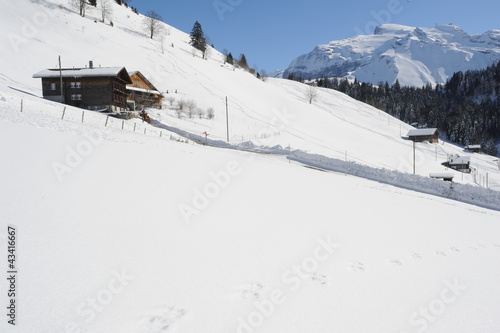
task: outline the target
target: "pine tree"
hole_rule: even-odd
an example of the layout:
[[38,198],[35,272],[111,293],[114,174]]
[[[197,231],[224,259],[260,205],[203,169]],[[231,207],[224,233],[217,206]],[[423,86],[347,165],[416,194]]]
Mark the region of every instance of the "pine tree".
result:
[[206,39],[200,23],[196,21],[191,32],[190,37],[191,38],[190,45],[199,50],[203,53],[203,57],[205,57],[205,53],[207,48]]
[[238,61],[238,65],[242,67],[243,68],[248,70],[249,68],[246,57],[244,54],[241,54],[240,56],[240,60]]
[[234,59],[232,54],[230,53],[227,55],[226,62],[232,65],[234,64]]

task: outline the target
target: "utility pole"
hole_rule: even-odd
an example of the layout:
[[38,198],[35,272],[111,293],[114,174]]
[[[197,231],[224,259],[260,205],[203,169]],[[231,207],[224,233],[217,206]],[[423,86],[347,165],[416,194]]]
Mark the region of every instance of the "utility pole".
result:
[[416,143],[417,142],[413,141],[413,174],[417,173],[416,172],[416,155],[415,151],[416,147]]
[[60,85],[61,97],[61,101],[64,105],[65,101],[64,95],[63,82],[62,73],[61,60],[61,56],[59,56],[59,63],[60,81]]
[[229,144],[229,127],[228,110],[228,100],[227,95],[225,100],[226,102],[226,117],[227,133],[227,141]]

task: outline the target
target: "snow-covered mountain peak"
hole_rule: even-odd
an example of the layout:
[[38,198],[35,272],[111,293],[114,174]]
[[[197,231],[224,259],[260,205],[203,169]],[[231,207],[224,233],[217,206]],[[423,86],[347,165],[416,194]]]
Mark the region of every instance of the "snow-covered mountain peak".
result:
[[481,69],[500,61],[500,30],[491,30],[479,35],[470,35],[458,26],[453,24],[435,26],[431,28],[406,26],[395,24],[383,24],[376,28],[373,35],[362,35],[318,46],[310,53],[299,57],[292,61],[284,73],[285,78],[291,73],[309,79],[325,77],[355,77],[360,81],[369,82],[375,84],[386,81],[392,84],[398,79],[402,85],[421,86],[428,84],[444,83],[454,72]]
[[415,28],[407,26],[395,24],[383,24],[378,26],[377,26],[374,32],[374,35],[405,35],[413,31]]

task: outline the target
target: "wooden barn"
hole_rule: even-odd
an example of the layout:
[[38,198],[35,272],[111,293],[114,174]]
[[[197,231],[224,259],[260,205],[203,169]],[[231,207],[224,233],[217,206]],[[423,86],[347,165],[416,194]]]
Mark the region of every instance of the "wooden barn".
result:
[[126,89],[129,93],[129,96],[127,100],[128,104],[133,106],[134,111],[137,106],[144,107],[151,107],[161,109],[163,102],[163,96],[155,86],[139,71],[129,72],[129,75],[131,78],[132,83],[127,85]]
[[467,145],[466,147],[465,145],[465,150],[468,151],[476,153],[480,153],[482,148],[482,146],[480,145]]
[[[101,67],[95,68],[91,61],[88,68],[54,69],[48,69],[40,72],[33,75],[33,78],[42,78],[42,83],[43,95],[45,99],[59,102],[77,107],[96,110],[107,110],[113,112],[122,111],[126,110],[128,93],[125,85],[133,83],[127,71],[124,67]],[[62,77],[62,97],[61,94],[61,75]]]
[[427,141],[431,143],[439,143],[439,133],[437,129],[435,128],[420,128],[422,129],[418,129],[410,130],[407,135],[409,139],[415,142],[422,142]]

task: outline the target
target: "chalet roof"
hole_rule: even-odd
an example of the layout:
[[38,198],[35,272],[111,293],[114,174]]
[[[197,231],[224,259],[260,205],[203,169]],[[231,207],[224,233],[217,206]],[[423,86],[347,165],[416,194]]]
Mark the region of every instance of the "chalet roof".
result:
[[140,88],[135,87],[131,86],[126,86],[126,89],[129,90],[142,92],[147,93],[158,95],[162,95],[159,91],[155,90],[151,90]]
[[[132,83],[132,82],[128,73],[124,67],[96,67],[92,68],[82,68],[62,69],[61,71],[62,77],[67,78],[97,77],[115,77],[120,75],[127,83]],[[59,69],[47,69],[33,75],[33,78],[60,78],[60,73]]]
[[468,145],[464,148],[469,149],[480,149],[483,147],[480,145]]
[[[158,91],[158,89],[139,71],[132,71],[127,73],[131,76],[130,77],[137,75],[148,87],[149,85],[150,90],[157,91]],[[130,87],[129,85],[128,87]]]
[[407,135],[408,137],[421,136],[429,136],[433,135],[437,132],[437,128],[425,128],[421,129],[418,129],[410,130]]

